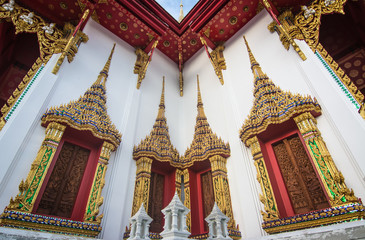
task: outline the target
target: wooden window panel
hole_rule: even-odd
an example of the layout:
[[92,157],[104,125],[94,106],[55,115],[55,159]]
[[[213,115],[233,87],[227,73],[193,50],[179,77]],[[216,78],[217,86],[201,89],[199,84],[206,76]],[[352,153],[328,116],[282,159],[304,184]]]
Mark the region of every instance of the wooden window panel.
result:
[[277,142],[272,145],[284,182],[295,213],[298,214],[309,212],[315,210],[329,207],[329,205],[318,178],[307,154],[302,144],[300,138],[296,135],[294,135]]
[[204,231],[208,231],[209,230],[208,225],[205,219],[211,212],[214,205],[215,198],[214,197],[213,183],[212,179],[212,175],[211,171],[207,171],[209,172],[202,173],[201,176],[201,185],[202,193],[203,213]]
[[61,217],[70,218],[72,214],[73,209],[79,189],[90,154],[90,150],[81,147],[67,142],[64,142],[60,153],[42,196],[36,212],[39,214],[53,215]]
[[165,176],[154,172],[152,172],[151,175],[150,188],[149,199],[148,210],[148,214],[153,220],[150,225],[150,232],[160,233],[163,229],[163,215],[161,211],[163,207],[164,193],[164,188]]

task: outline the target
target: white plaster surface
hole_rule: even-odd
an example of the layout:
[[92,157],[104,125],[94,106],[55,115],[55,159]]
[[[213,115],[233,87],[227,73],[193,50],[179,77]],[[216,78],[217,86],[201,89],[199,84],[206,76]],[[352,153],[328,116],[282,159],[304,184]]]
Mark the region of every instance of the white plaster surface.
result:
[[[61,105],[77,99],[95,81],[106,60],[115,41],[116,45],[106,86],[107,90],[107,108],[112,121],[122,134],[122,142],[118,149],[111,155],[103,191],[104,203],[100,209],[103,214],[101,239],[121,239],[131,215],[136,167],[132,156],[133,146],[139,143],[151,130],[157,114],[162,85],[162,75],[166,78],[165,94],[166,116],[172,143],[182,155],[192,141],[197,112],[197,98],[196,75],[199,74],[202,98],[206,115],[213,131],[226,142],[230,144],[231,156],[228,160],[227,165],[234,217],[242,233],[243,239],[259,239],[267,234],[261,229],[262,218],[260,212],[263,208],[258,197],[261,192],[251,154],[239,139],[239,131],[252,106],[253,100],[253,77],[246,48],[242,36],[245,35],[253,53],[263,70],[282,90],[294,93],[307,94],[317,98],[322,107],[323,115],[317,118],[320,131],[337,166],[343,173],[347,185],[354,189],[355,195],[364,199],[365,195],[364,175],[365,165],[363,150],[365,139],[365,121],[360,117],[333,83],[325,68],[319,63],[315,56],[303,42],[298,43],[308,58],[304,63],[293,49],[285,50],[276,34],[271,34],[266,27],[272,20],[266,12],[262,11],[225,44],[224,56],[226,60],[227,68],[223,73],[225,84],[221,85],[203,49],[197,52],[184,66],[184,97],[179,96],[178,69],[177,65],[159,51],[155,51],[140,89],[136,89],[137,75],[133,74],[135,58],[134,49],[98,24],[90,20],[83,31],[89,36],[89,41],[81,46],[72,64],[65,61],[56,77],[51,72],[55,60],[49,62],[29,96],[29,100],[24,99],[24,105],[0,133],[0,151],[2,155],[0,159],[0,210],[4,209],[10,198],[16,196],[21,179],[25,179],[44,137],[44,129],[40,124],[40,118],[46,108]],[[296,231],[279,236],[299,236]],[[333,235],[343,236],[341,231],[331,230]],[[340,225],[333,225],[333,229],[340,228]]]

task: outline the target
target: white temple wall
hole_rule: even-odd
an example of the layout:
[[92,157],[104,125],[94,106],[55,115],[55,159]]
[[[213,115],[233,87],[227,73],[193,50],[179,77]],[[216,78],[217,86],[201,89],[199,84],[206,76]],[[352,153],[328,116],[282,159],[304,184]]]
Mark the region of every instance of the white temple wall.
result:
[[53,92],[57,86],[57,77],[49,74],[57,60],[58,55],[54,55],[49,61],[37,78],[4,127],[0,133],[0,150],[1,154],[0,163],[0,208],[2,211],[9,202],[10,197],[14,197],[19,193],[18,186],[21,180],[26,178],[32,163],[44,138],[44,129],[38,128],[40,122],[39,120],[42,114],[45,110]]
[[122,143],[110,159],[103,192],[104,202],[99,212],[104,214],[102,222],[103,230],[99,238],[110,239],[121,238],[130,218],[133,197],[136,166],[132,156],[133,147],[149,134],[156,119],[162,86],[162,76],[165,76],[165,94],[166,116],[172,143],[182,155],[192,142],[197,112],[197,98],[196,75],[199,74],[202,98],[206,115],[213,131],[226,142],[230,143],[231,153],[227,165],[234,216],[244,238],[256,238],[266,234],[261,228],[262,217],[259,211],[264,207],[259,201],[258,195],[261,191],[250,151],[244,145],[239,138],[239,131],[253,104],[253,79],[248,54],[242,36],[245,35],[253,53],[263,70],[282,90],[294,93],[307,94],[317,98],[323,109],[323,115],[317,118],[318,126],[336,164],[345,177],[346,184],[355,191],[356,196],[365,198],[365,189],[363,175],[365,164],[362,157],[362,148],[365,141],[365,122],[351,107],[348,101],[336,87],[328,73],[305,43],[298,43],[308,58],[304,63],[293,49],[286,51],[282,45],[277,34],[268,32],[267,25],[272,21],[264,10],[226,43],[224,52],[227,68],[223,73],[225,84],[221,85],[203,48],[184,65],[184,97],[179,96],[178,65],[156,49],[140,89],[136,90],[137,76],[133,72],[136,56],[132,47],[90,19],[83,31],[89,36],[89,42],[81,44],[73,63],[64,62],[56,76],[51,73],[58,56],[52,58],[15,114],[0,133],[0,151],[2,155],[0,162],[0,209],[2,210],[17,193],[21,179],[25,179],[45,135],[45,129],[40,124],[40,117],[47,108],[60,105],[79,98],[96,79],[107,59],[114,41],[116,45],[106,86],[108,112],[112,121],[122,134]]

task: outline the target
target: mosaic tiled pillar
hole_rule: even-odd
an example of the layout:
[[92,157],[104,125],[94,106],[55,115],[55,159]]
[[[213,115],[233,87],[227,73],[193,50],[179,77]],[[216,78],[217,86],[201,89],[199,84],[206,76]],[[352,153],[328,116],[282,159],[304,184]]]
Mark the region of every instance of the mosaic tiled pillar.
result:
[[274,195],[271,183],[269,177],[264,159],[262,154],[260,145],[258,140],[256,136],[247,140],[247,145],[250,147],[254,162],[257,172],[257,179],[260,184],[262,192],[262,196],[260,193],[260,201],[264,204],[264,208],[265,212],[261,212],[263,216],[264,221],[273,220],[279,218],[279,214],[278,209]]
[[[189,174],[188,169],[180,170],[181,169],[176,169],[176,178],[175,176],[176,182],[175,180],[176,191],[180,199],[182,199],[181,191],[182,181],[182,177],[183,175],[184,193],[184,200],[183,202],[186,207],[190,209],[191,209],[190,202],[190,191],[189,178]],[[191,213],[189,212],[186,217],[187,217],[186,224],[189,232],[191,229]]]
[[149,195],[150,187],[151,169],[152,163],[152,159],[146,157],[142,157],[136,161],[137,168],[134,195],[132,210],[132,216],[136,215],[135,214],[139,209],[143,201],[146,210],[147,208],[148,210]]
[[229,228],[235,228],[235,221],[233,215],[231,200],[226,166],[227,159],[219,155],[214,156],[209,158],[211,165],[212,176],[214,193],[215,197],[215,201],[221,210],[226,216],[230,218],[228,225]]
[[53,122],[48,125],[46,130],[46,134],[45,138],[37,155],[31,166],[31,168],[25,181],[22,180],[19,186],[19,194],[14,198],[16,199],[11,198],[10,203],[7,208],[9,210],[20,211],[29,213],[33,210],[34,204],[49,168],[66,127],[63,125]]
[[97,216],[99,212],[99,208],[103,202],[103,198],[101,195],[101,193],[105,183],[105,177],[107,166],[110,156],[111,152],[116,148],[111,144],[105,141],[102,147],[94,177],[92,186],[89,197],[87,203],[86,211],[84,217],[84,222],[95,222],[100,224],[102,215]]
[[314,162],[317,171],[322,181],[330,200],[331,207],[342,205],[348,203],[354,202],[358,202],[358,200],[354,195],[353,190],[348,189],[344,181],[344,178],[342,174],[337,168],[328,150],[319,130],[318,129],[316,124],[316,120],[308,111],[294,118],[295,121],[305,141],[306,146]]

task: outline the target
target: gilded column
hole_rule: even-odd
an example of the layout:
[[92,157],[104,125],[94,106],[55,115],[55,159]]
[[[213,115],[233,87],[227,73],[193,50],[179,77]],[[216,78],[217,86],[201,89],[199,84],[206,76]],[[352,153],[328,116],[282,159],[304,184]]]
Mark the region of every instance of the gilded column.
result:
[[37,197],[49,167],[52,161],[60,141],[62,137],[66,127],[63,125],[53,122],[51,122],[46,129],[46,135],[36,157],[31,166],[31,168],[25,181],[22,180],[19,186],[19,194],[14,198],[16,199],[11,198],[10,203],[6,209],[10,210],[26,212],[31,212],[34,206],[34,203]]
[[212,176],[214,193],[215,197],[215,201],[220,209],[226,216],[230,218],[228,225],[229,228],[235,228],[235,222],[233,216],[229,186],[227,175],[227,171],[226,166],[227,159],[219,155],[215,155],[209,158],[211,165]]
[[[175,180],[176,191],[179,197],[183,202],[185,206],[191,210],[190,201],[190,192],[189,177],[189,173],[188,169],[180,170],[181,169],[176,169],[176,182]],[[191,229],[191,213],[189,212],[186,217],[186,222],[188,230],[189,232]],[[184,194],[184,198],[182,198],[182,189]]]
[[101,195],[102,190],[105,184],[105,176],[109,159],[112,151],[116,150],[115,149],[114,145],[108,142],[104,141],[98,161],[97,167],[94,176],[91,191],[87,203],[86,211],[84,217],[84,222],[95,222],[98,224],[100,224],[103,214],[97,216],[99,213],[99,208],[103,202],[103,198]]
[[258,140],[256,136],[248,139],[246,143],[250,147],[254,162],[257,172],[257,179],[260,184],[262,192],[260,195],[260,201],[264,204],[264,208],[265,212],[261,210],[261,214],[263,215],[263,220],[265,221],[277,219],[279,218],[279,214],[277,206],[272,187],[269,177],[264,159],[262,154],[260,145]]
[[319,174],[328,195],[330,199],[330,203],[332,207],[342,205],[351,202],[358,202],[358,199],[354,195],[353,190],[348,189],[344,181],[344,178],[342,174],[337,168],[330,154],[322,137],[320,132],[317,127],[317,121],[308,111],[294,118],[295,121],[305,141],[306,146],[314,162],[314,164]]
[[150,186],[151,171],[152,159],[151,159],[147,157],[142,157],[136,161],[137,168],[134,195],[132,210],[132,216],[136,215],[135,214],[139,209],[142,203],[143,202],[146,209],[148,209],[149,196]]

